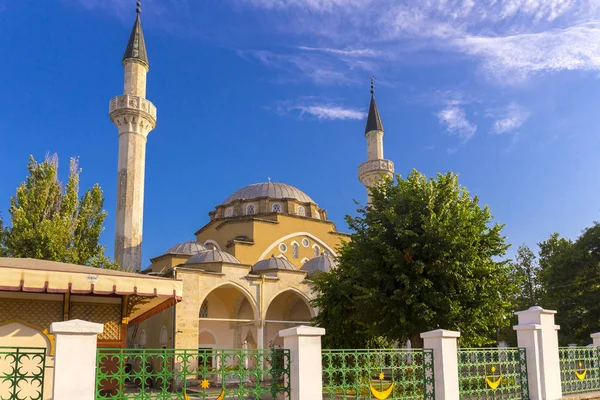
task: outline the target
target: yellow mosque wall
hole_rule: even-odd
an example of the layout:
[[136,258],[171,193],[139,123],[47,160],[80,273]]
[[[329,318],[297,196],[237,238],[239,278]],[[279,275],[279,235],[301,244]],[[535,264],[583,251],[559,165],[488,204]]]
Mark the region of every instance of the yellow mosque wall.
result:
[[[252,265],[260,260],[272,256],[284,256],[298,268],[302,267],[303,262],[314,257],[324,251],[328,251],[333,255],[337,255],[337,251],[343,240],[349,241],[349,235],[337,231],[333,222],[323,220],[280,213],[270,213],[257,216],[246,216],[214,220],[210,222],[196,233],[197,242],[202,244],[209,240],[217,242],[221,249],[233,255],[243,263]],[[296,257],[293,249],[294,243],[298,243],[298,252]],[[285,243],[285,251],[279,248],[280,243]],[[315,245],[318,246],[315,252]]]

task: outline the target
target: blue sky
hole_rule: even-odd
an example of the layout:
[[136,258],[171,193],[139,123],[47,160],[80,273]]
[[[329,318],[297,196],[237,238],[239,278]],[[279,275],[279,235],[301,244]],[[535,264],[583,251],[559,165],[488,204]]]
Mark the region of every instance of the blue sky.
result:
[[[357,166],[366,159],[364,127],[369,98],[369,75],[376,77],[376,96],[385,128],[385,156],[395,162],[396,172],[406,175],[413,167],[428,175],[450,170],[460,174],[460,182],[489,206],[511,243],[534,245],[556,231],[571,238],[599,218],[600,122],[600,3],[594,0],[423,0],[419,2],[388,0],[143,0],[142,19],[151,68],[148,78],[148,97],[158,108],[158,127],[148,136],[144,228],[144,265],[175,243],[193,238],[193,232],[209,221],[207,213],[237,188],[268,179],[298,186],[325,208],[340,230],[346,230],[344,215],[355,213],[354,199],[364,203],[366,195],[357,177]],[[98,181],[104,190],[108,216],[102,240],[112,256],[117,163],[117,131],[108,118],[108,100],[122,93],[123,72],[121,60],[135,15],[135,2],[122,0],[0,0],[0,202],[0,213],[7,219],[9,199],[25,176],[29,153],[41,160],[47,152],[58,152],[64,177],[70,156],[79,156],[83,189]]]

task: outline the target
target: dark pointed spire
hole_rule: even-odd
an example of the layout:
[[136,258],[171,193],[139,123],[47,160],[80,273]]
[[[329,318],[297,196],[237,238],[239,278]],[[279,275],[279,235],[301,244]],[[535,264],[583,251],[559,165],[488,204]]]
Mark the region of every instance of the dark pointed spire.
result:
[[374,96],[374,79],[375,78],[371,77],[371,98],[365,133],[375,130],[379,130],[383,131],[384,130],[377,106]]
[[149,64],[147,54],[143,33],[142,29],[140,16],[141,10],[141,5],[140,1],[137,1],[137,6],[136,10],[137,16],[129,40],[123,59],[123,63],[128,59],[133,59],[138,60],[146,64],[149,69]]

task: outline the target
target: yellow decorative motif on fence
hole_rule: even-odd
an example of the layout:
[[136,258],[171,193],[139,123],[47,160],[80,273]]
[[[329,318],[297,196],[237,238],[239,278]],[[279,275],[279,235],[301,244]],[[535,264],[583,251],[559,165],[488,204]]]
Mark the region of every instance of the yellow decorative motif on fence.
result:
[[[502,374],[500,372],[500,374],[496,380],[494,380],[490,379],[490,377],[486,375],[486,382],[490,388],[495,389],[497,389],[499,386],[501,382],[502,378]],[[491,367],[490,371],[491,369],[492,374],[496,372],[496,368],[495,367]]]
[[[372,382],[370,384],[370,388],[371,392],[376,399],[381,400],[385,400],[391,395],[394,385],[393,381],[391,384],[387,389],[383,391],[379,391],[374,388]],[[384,373],[382,372],[378,375],[380,382],[381,385],[381,382],[385,377]]]
[[391,384],[389,388],[384,391],[377,391],[373,386],[371,382],[370,387],[371,392],[375,397],[376,399],[380,400],[384,400],[388,398],[391,394],[394,386],[394,383]]
[[[581,381],[582,381],[585,379],[587,371],[584,367],[583,372],[579,373],[577,367],[574,371],[577,378]],[[581,362],[578,363],[579,370],[581,370],[583,366]]]

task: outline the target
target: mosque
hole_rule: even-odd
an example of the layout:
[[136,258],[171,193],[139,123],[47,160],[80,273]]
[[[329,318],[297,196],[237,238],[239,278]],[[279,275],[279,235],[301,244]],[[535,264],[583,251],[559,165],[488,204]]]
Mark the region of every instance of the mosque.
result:
[[[149,275],[172,278],[183,281],[182,301],[174,307],[156,308],[140,324],[129,326],[127,346],[149,348],[263,348],[283,345],[278,330],[307,323],[319,312],[310,303],[315,296],[311,279],[315,273],[327,272],[335,267],[338,248],[350,236],[339,231],[333,222],[327,219],[327,213],[311,196],[288,184],[269,181],[246,186],[229,195],[209,213],[210,221],[195,232],[195,240],[177,244],[166,244],[164,253],[151,258],[151,265],[140,273]],[[146,142],[149,133],[156,125],[156,108],[146,97],[146,82],[149,64],[140,17],[140,5],[138,1],[137,15],[122,62],[125,70],[124,93],[110,100],[110,117],[118,129],[119,146],[118,167],[117,216],[115,239],[115,258],[121,266],[141,270],[141,253]],[[368,188],[384,176],[393,176],[394,164],[383,156],[383,125],[376,105],[372,82],[370,104],[365,132],[367,143],[367,160],[358,167],[359,180]]]

